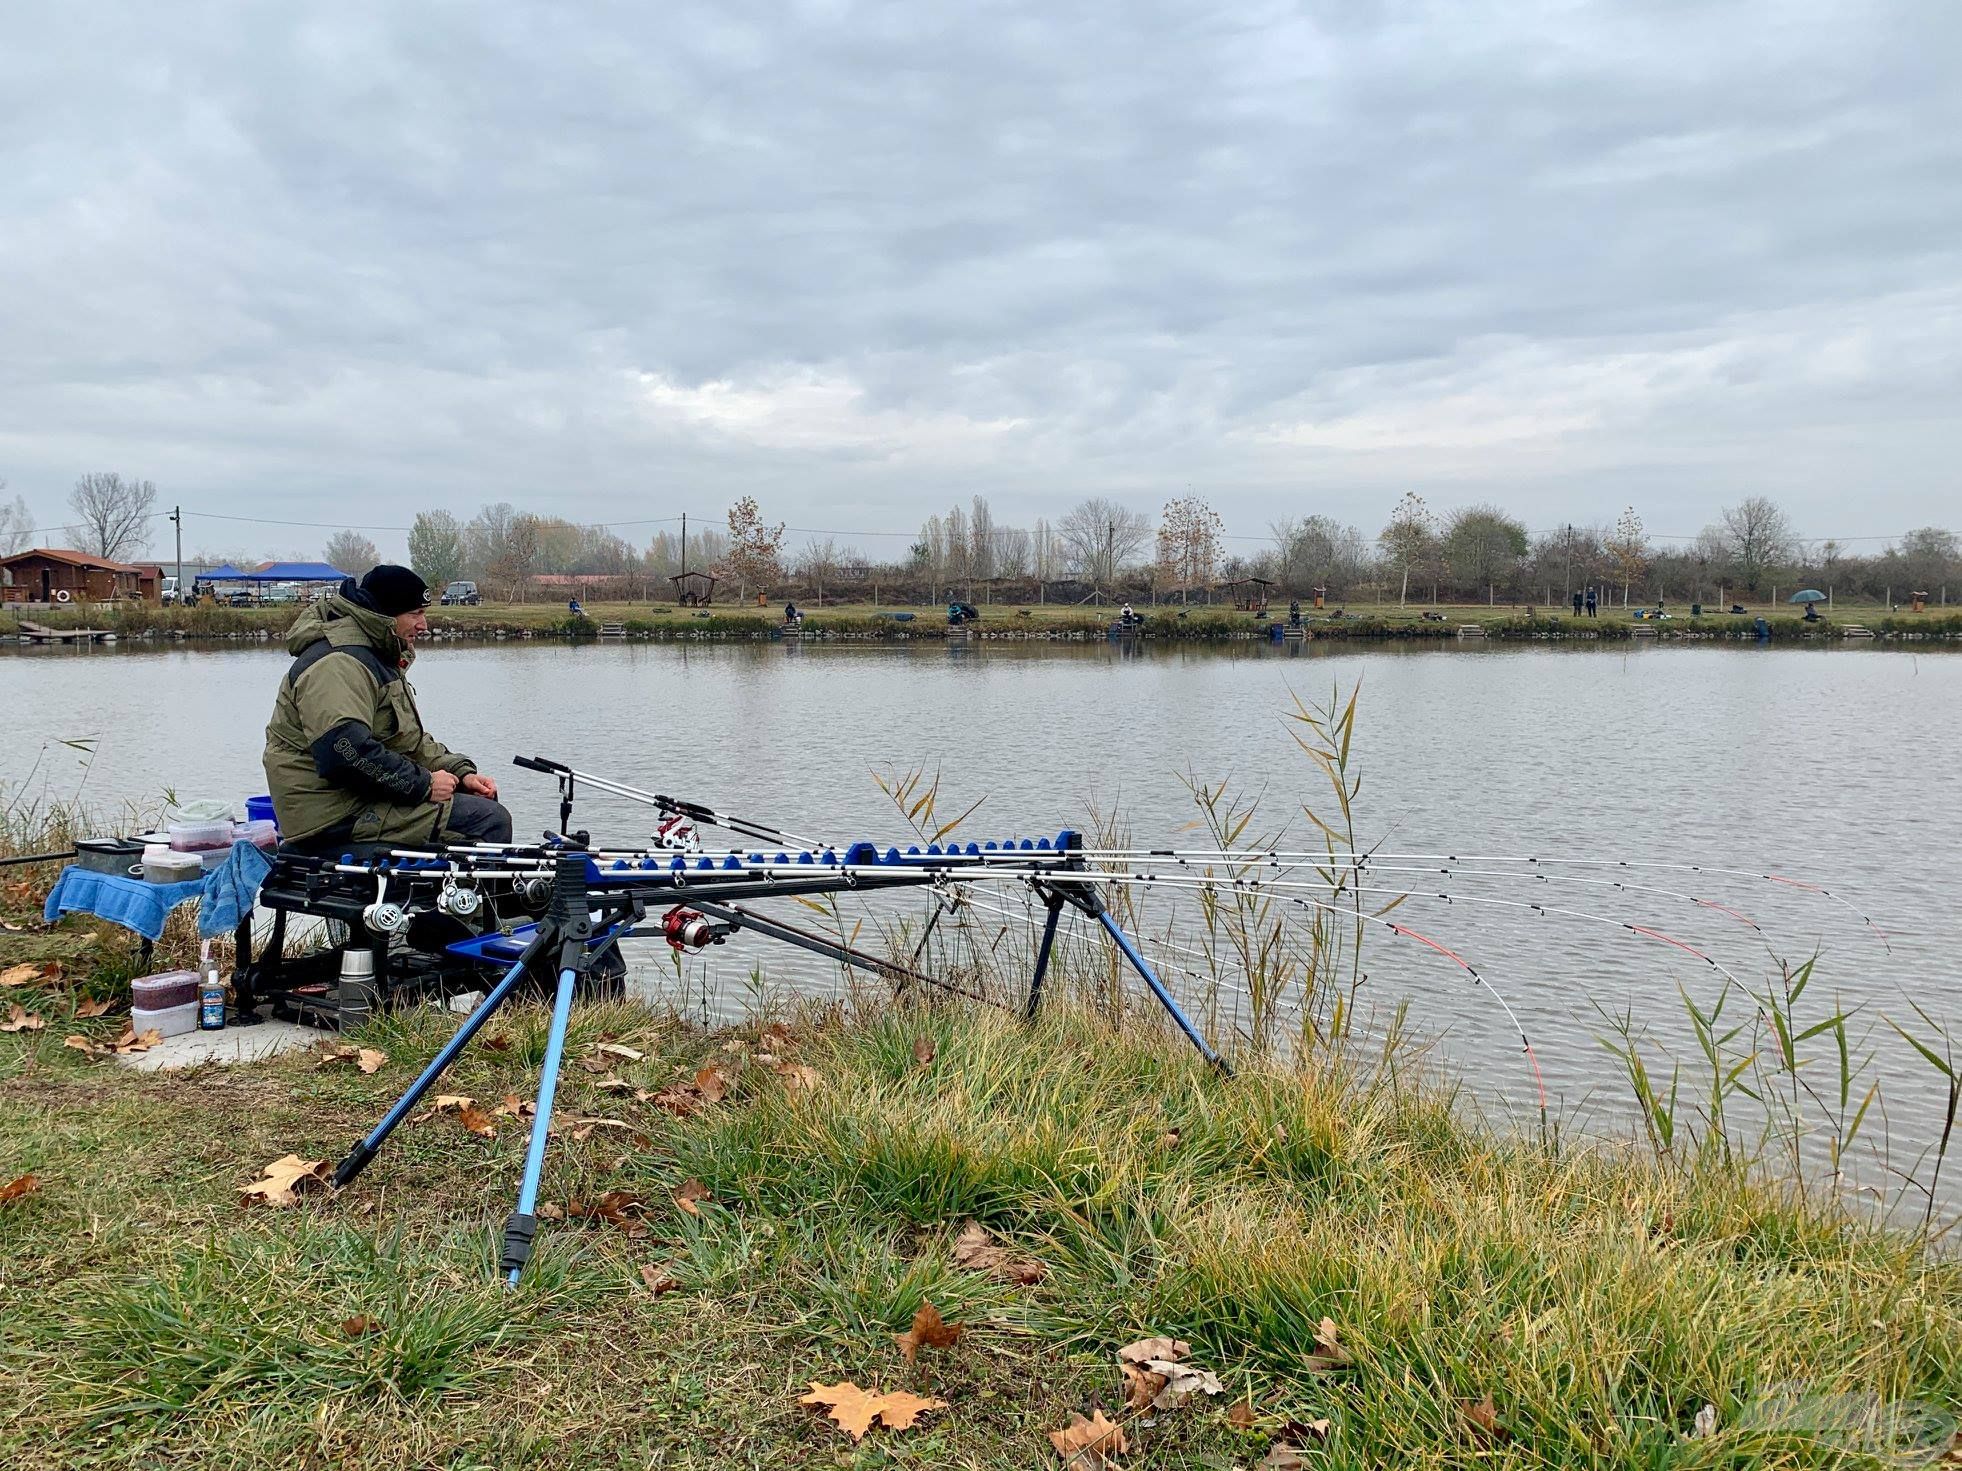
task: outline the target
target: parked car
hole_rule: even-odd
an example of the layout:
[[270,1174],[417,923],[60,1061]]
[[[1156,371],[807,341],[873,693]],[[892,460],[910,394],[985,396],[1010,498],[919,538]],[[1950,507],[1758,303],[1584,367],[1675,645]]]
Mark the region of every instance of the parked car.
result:
[[300,589],[297,583],[280,582],[264,587],[260,600],[265,603],[278,604],[298,603],[301,599]]
[[479,605],[482,600],[476,582],[469,580],[457,580],[447,584],[440,597],[440,604],[445,605]]
[[179,593],[178,580],[175,575],[164,575],[161,580],[160,593],[160,602],[164,605],[173,605],[179,602]]

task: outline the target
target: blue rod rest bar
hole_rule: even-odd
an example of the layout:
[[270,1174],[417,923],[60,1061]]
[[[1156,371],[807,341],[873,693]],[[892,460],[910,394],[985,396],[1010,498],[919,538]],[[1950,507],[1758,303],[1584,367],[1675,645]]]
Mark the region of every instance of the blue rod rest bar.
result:
[[1178,1005],[1132,942],[1107,911],[1099,911],[1097,918],[1114,942],[1151,989],[1201,1055],[1222,1072],[1230,1076],[1231,1068],[1210,1046]]
[[511,1261],[508,1239],[514,1229],[524,1231],[525,1257],[529,1257],[530,1233],[535,1231],[537,1198],[543,1168],[560,1067],[578,973],[568,965],[559,975],[550,1030],[542,1065],[534,1119],[528,1145],[521,1188],[514,1216],[507,1225],[506,1286],[516,1288],[525,1263]]

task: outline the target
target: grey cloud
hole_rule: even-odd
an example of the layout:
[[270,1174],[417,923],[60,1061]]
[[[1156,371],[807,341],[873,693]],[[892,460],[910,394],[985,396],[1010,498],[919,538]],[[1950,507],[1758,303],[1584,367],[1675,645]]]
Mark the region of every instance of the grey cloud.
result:
[[713,5],[464,8],[72,5],[16,14],[1,65],[0,472],[50,520],[76,473],[119,466],[206,510],[396,524],[415,506],[511,498],[595,520],[718,509],[748,490],[795,524],[911,526],[926,503],[984,490],[1008,520],[1109,491],[1152,505],[1193,483],[1240,529],[1259,530],[1276,510],[1324,510],[1373,525],[1410,485],[1441,501],[1494,497],[1538,518],[1608,514],[1632,497],[1652,527],[1694,531],[1723,499],[1772,492],[1815,534],[1893,531],[1952,514],[1962,303],[1962,111],[1944,67],[1962,42],[1962,14],[1935,3],[1746,4],[1073,6]]

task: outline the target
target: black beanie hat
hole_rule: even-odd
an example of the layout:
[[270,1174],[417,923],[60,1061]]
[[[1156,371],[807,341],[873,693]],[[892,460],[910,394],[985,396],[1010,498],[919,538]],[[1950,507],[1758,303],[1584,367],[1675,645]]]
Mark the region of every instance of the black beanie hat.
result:
[[377,612],[390,616],[421,609],[430,602],[427,585],[421,577],[410,568],[392,564],[380,564],[370,569],[359,581],[358,588],[363,600]]

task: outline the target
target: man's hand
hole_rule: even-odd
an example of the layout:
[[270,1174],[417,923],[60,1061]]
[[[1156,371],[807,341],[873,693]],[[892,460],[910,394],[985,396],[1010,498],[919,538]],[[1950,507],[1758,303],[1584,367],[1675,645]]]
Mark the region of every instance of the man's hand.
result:
[[458,786],[458,780],[454,774],[446,771],[433,771],[430,775],[429,802],[439,804],[449,801],[454,795]]
[[463,790],[493,800],[498,797],[498,788],[494,780],[481,774],[473,773],[463,778],[461,785]]

